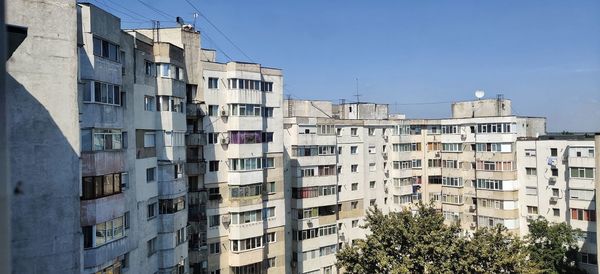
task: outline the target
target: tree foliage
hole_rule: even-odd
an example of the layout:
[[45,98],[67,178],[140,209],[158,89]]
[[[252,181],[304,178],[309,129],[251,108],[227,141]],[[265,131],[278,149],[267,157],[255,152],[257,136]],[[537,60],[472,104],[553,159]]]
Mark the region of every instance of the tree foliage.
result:
[[456,225],[444,225],[444,217],[431,205],[419,204],[416,213],[407,210],[385,214],[376,208],[369,209],[364,227],[371,232],[363,239],[357,240],[351,245],[347,245],[337,253],[337,266],[348,273],[482,273],[578,273],[574,261],[576,254],[577,231],[564,224],[551,225],[545,220],[534,221],[530,226],[531,235],[523,240],[507,231],[502,225],[492,228],[480,228],[471,235],[466,234]]
[[529,223],[529,234],[525,237],[529,244],[528,251],[530,255],[530,259],[540,265],[544,273],[586,273],[576,268],[576,263],[578,248],[577,242],[582,233],[579,229],[574,229],[569,225],[565,223],[550,223],[542,217]]

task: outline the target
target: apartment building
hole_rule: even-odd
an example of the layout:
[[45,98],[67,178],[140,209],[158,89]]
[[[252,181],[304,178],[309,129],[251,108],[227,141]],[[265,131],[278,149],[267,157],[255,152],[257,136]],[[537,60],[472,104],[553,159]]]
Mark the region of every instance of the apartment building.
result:
[[208,194],[206,209],[207,221],[208,273],[288,273],[289,261],[287,250],[289,243],[289,234],[286,230],[286,219],[289,213],[286,209],[285,188],[283,173],[283,138],[282,101],[283,79],[281,70],[262,66],[258,64],[237,62],[220,63],[216,62],[214,51],[202,50],[202,84],[198,86],[198,91],[206,106],[206,115],[202,119],[202,130],[206,135],[207,143],[203,151],[208,167],[203,182]]
[[509,100],[499,98],[455,103],[452,106],[452,118],[433,120],[407,120],[396,126],[393,132],[392,152],[399,160],[392,163],[393,169],[400,170],[399,177],[393,178],[395,188],[401,188],[400,204],[410,203],[409,196],[410,190],[408,186],[412,183],[412,194],[414,198],[421,198],[425,201],[434,201],[448,222],[459,222],[464,229],[471,230],[481,227],[502,224],[511,231],[518,233],[521,226],[519,219],[518,201],[519,185],[517,179],[517,169],[515,144],[518,137],[536,136],[545,134],[545,118],[519,117],[511,114]]
[[292,273],[338,273],[335,264],[335,254],[343,244],[365,236],[365,231],[361,229],[366,209],[376,204],[387,212],[387,183],[389,178],[388,145],[388,135],[393,127],[387,111],[387,105],[381,105],[368,103],[335,105],[326,101],[286,100],[284,104],[284,138],[286,170],[285,177],[291,186],[292,268]]
[[187,217],[187,179],[185,175],[186,149],[185,145],[186,121],[185,103],[186,99],[186,62],[183,48],[168,42],[154,40],[155,35],[148,31],[121,31],[119,18],[89,3],[79,3],[79,96],[81,151],[81,229],[83,233],[83,273],[120,273],[126,271],[134,273],[184,273],[188,272]]
[[516,149],[518,168],[518,181],[520,185],[519,204],[521,234],[525,236],[528,232],[527,221],[534,219],[541,216],[552,222],[564,222],[583,231],[583,236],[580,241],[581,248],[579,256],[580,267],[592,273],[597,273],[597,235],[595,193],[595,160],[596,152],[593,135],[577,134],[561,135],[545,135],[538,138],[523,138],[518,140]]

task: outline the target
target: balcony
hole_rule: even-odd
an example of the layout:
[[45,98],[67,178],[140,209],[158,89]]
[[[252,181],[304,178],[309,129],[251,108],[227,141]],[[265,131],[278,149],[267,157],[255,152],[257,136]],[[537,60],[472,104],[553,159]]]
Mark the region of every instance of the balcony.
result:
[[125,204],[126,200],[123,193],[113,195],[109,196],[91,200],[81,200],[81,214],[80,218],[82,226],[87,226],[92,225],[116,218],[123,215],[126,210]]
[[82,176],[93,176],[106,174],[113,173],[118,173],[124,171],[125,167],[125,157],[126,159],[125,151],[121,150],[108,150],[104,151],[81,152],[82,168]]
[[184,81],[177,80],[170,78],[157,77],[157,91],[158,95],[175,96],[175,97],[184,98],[186,97],[186,85]]
[[186,112],[187,118],[200,118],[205,116],[205,112],[204,111],[201,107],[201,104],[197,103],[187,103],[186,108]]
[[202,175],[206,173],[206,162],[202,162],[192,163],[188,162],[189,163],[186,163],[186,173],[189,177],[190,176]]
[[[266,222],[269,220],[264,220],[266,221],[261,221],[248,223],[236,224],[231,224],[229,227],[229,240],[243,239],[260,236],[265,234],[267,226]],[[273,217],[269,219],[274,219]]]
[[88,127],[92,128],[123,128],[123,122],[124,112],[122,106],[109,105],[105,104],[93,103],[84,103],[82,106],[80,119],[82,122],[81,126],[84,128]]
[[187,227],[187,213],[188,215],[187,208],[171,214],[160,214],[159,217],[160,220],[159,233],[174,233],[174,228],[179,227]]
[[263,261],[265,257],[263,247],[247,251],[243,251],[238,253],[231,252],[229,255],[229,266],[234,267],[242,266],[250,264],[258,263]]
[[114,260],[118,257],[125,254],[130,251],[133,250],[134,246],[130,241],[129,237],[125,236],[125,237],[103,245],[98,247],[88,249],[84,249],[83,254],[83,260],[84,268],[89,268],[103,265],[103,264]]
[[183,193],[187,191],[187,183],[185,179],[183,178],[178,178],[180,179],[161,181],[158,182],[159,193],[157,194],[164,196],[175,195]]
[[136,158],[138,159],[142,159],[147,158],[156,157],[156,148],[154,147],[144,147],[140,148],[137,148],[136,151]]
[[202,133],[190,133],[185,136],[185,140],[186,146],[203,146],[207,144],[206,137],[206,135]]
[[234,131],[240,130],[243,131],[255,131],[262,130],[264,127],[263,122],[265,122],[267,118],[264,118],[260,116],[229,116],[225,117],[221,116],[225,119],[229,130]]

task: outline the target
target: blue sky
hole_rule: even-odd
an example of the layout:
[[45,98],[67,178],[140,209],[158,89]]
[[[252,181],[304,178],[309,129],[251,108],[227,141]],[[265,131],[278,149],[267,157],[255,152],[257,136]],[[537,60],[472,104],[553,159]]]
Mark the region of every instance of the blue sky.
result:
[[[475,89],[484,89],[488,98],[500,93],[513,100],[514,112],[519,115],[548,116],[548,130],[553,131],[600,131],[600,1],[357,1],[327,0],[282,1],[258,0],[249,1],[189,0],[253,60],[264,65],[284,69],[284,93],[301,99],[355,100],[356,77],[361,100],[390,104],[393,110],[405,114],[410,118],[436,118],[450,116],[450,104],[445,102],[473,99]],[[166,21],[160,25],[173,25],[171,16],[180,16],[192,23],[194,9],[184,0],[141,0],[167,14],[153,11],[136,0],[93,0],[92,2],[122,17],[124,27],[149,27],[148,18]],[[219,48],[235,60],[250,61],[203,18],[199,17],[195,24],[205,36],[201,45],[206,48]],[[220,53],[219,61],[227,61],[227,57]]]

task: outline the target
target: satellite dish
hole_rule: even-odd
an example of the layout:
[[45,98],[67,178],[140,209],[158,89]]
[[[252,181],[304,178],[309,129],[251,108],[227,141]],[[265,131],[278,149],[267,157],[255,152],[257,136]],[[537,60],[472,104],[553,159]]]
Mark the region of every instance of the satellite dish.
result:
[[483,98],[485,94],[486,93],[482,90],[476,90],[475,92],[475,96],[479,99]]

